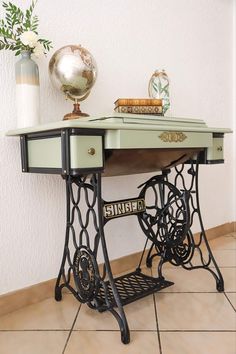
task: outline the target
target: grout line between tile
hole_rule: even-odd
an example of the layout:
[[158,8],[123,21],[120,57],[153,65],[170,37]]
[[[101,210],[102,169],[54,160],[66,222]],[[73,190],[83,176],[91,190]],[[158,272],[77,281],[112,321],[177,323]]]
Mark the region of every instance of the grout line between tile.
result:
[[78,316],[81,308],[81,303],[80,305],[77,312],[73,322],[72,325],[72,326],[69,333],[67,338],[63,349],[62,354],[64,354],[68,343],[70,338],[73,331],[74,326],[76,322]]
[[[161,340],[160,336],[159,327],[157,314],[157,310],[155,298],[155,294],[154,293],[152,294],[153,298],[154,307],[155,315],[156,323],[157,331],[156,331],[158,339],[159,348],[160,354],[162,354]],[[153,269],[151,266],[150,270],[151,268],[151,274],[152,278],[154,276],[153,273]]]
[[19,329],[15,329],[11,330],[7,329],[3,329],[1,330],[0,331],[1,332],[70,332],[70,329],[21,329],[23,330]]
[[[0,330],[0,332],[40,332],[71,332],[71,330],[55,329],[48,329],[42,330],[30,329],[28,330]],[[113,329],[73,329],[72,332],[113,332],[120,333],[120,331],[118,328],[117,330]],[[130,330],[130,332],[145,332],[154,333],[158,332],[156,330],[146,329],[133,329],[135,330]]]
[[[236,268],[236,266],[225,266],[219,265],[220,270],[222,268]],[[212,266],[211,266],[208,268],[216,268]]]
[[157,308],[155,299],[155,295],[153,293],[153,300],[154,304],[155,316],[156,320],[157,332],[159,347],[160,354],[163,354],[162,350],[161,341],[159,328],[158,319],[157,312]]
[[[120,330],[118,329],[74,329],[73,332],[111,332],[120,333]],[[140,333],[145,332],[154,333],[158,332],[156,330],[140,329],[132,329],[134,330],[130,330],[130,332],[142,332]]]
[[220,248],[218,249],[213,249],[212,252],[214,253],[216,251],[220,252],[223,251],[236,251],[236,248]]
[[207,333],[211,332],[218,333],[236,333],[236,330],[210,330],[212,329],[206,330],[177,330],[171,329],[173,330],[160,330],[160,333],[168,332],[169,334],[169,332],[180,333]]
[[198,292],[200,291],[193,292],[195,291],[190,292],[182,291],[184,292],[180,291],[174,291],[176,292],[172,291],[173,292],[169,291],[170,292],[166,291],[161,292],[164,294],[214,294],[218,293],[218,291],[212,292],[214,291],[210,292]]
[[[196,293],[201,294],[218,294],[222,293],[216,290],[217,291],[167,291],[164,290],[160,292],[156,292],[157,296],[160,293],[176,294],[198,294]],[[231,291],[226,291],[229,292]]]
[[236,312],[236,310],[228,297],[225,291],[224,294],[226,298],[232,307],[235,312]]

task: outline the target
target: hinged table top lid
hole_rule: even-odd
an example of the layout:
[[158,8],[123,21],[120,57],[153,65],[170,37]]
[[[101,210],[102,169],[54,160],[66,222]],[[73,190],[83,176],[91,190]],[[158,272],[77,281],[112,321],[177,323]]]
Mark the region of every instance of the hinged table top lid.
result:
[[36,126],[7,131],[7,136],[17,136],[31,133],[71,128],[90,128],[110,130],[148,130],[193,131],[205,132],[224,133],[229,133],[233,130],[226,128],[209,128],[202,119],[194,119],[175,117],[160,116],[152,115],[130,114],[119,113],[113,112],[112,114],[79,118],[79,119],[60,121],[43,124]]

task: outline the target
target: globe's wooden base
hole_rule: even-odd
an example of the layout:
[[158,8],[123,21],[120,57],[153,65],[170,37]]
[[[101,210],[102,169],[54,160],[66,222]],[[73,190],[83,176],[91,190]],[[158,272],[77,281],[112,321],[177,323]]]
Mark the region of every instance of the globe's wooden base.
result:
[[73,112],[69,113],[65,115],[64,116],[63,120],[67,120],[78,119],[82,117],[86,117],[90,116],[86,113],[81,112],[80,108],[80,104],[78,103],[74,103],[74,108]]

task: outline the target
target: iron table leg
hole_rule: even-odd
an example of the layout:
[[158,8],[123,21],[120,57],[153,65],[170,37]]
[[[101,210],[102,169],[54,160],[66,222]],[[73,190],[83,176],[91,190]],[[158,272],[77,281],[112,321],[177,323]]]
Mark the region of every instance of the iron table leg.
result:
[[[130,340],[130,334],[122,303],[114,281],[109,261],[103,228],[104,226],[102,209],[101,188],[101,173],[92,174],[89,183],[86,177],[80,176],[73,177],[69,175],[66,179],[67,216],[66,225],[66,232],[64,250],[60,269],[55,288],[55,299],[59,302],[62,298],[62,289],[65,287],[69,289],[76,298],[82,303],[86,303],[91,308],[100,311],[109,310],[117,320],[120,328],[122,343],[127,344]],[[101,276],[97,260],[97,253],[100,244],[104,260],[103,273]]]
[[[138,216],[140,225],[146,236],[151,240],[152,244],[146,259],[147,266],[151,268],[153,259],[158,256],[160,257],[158,268],[158,276],[162,277],[162,267],[164,263],[169,262],[175,266],[182,266],[185,270],[203,269],[209,271],[215,279],[216,283],[216,289],[220,292],[224,291],[224,283],[222,275],[216,262],[209,245],[205,232],[200,211],[199,192],[198,178],[199,168],[199,160],[195,161],[189,161],[190,165],[185,164],[175,167],[175,176],[173,177],[169,170],[163,172],[163,174],[152,178],[144,184],[139,197],[145,198],[146,194],[151,191],[154,195],[154,202],[150,205],[146,205],[146,212]],[[191,230],[194,221],[198,221],[200,230],[199,238],[195,238]]]

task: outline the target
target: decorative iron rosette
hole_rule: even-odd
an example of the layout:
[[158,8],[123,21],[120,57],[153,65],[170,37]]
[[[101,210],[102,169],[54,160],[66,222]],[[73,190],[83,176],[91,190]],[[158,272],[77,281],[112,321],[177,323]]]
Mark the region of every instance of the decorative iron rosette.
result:
[[182,244],[184,239],[185,239],[189,229],[189,219],[190,219],[187,193],[179,190],[172,184],[166,180],[161,176],[157,176],[147,182],[143,188],[139,196],[145,199],[146,207],[146,211],[143,213],[138,215],[139,222],[142,229],[146,236],[156,245],[161,253],[165,249],[169,255],[170,253],[167,251]]
[[73,272],[76,289],[77,289],[79,298],[82,303],[92,301],[98,292],[99,288],[100,280],[98,266],[97,262],[92,252],[87,246],[81,246],[76,249],[74,256],[73,263]]
[[171,248],[169,251],[170,262],[174,265],[182,265],[186,264],[190,262],[194,254],[195,249],[193,236],[191,232],[188,232],[184,240],[179,244],[175,247]]

